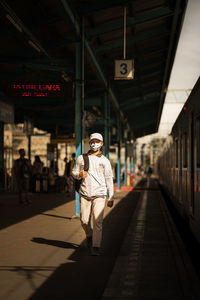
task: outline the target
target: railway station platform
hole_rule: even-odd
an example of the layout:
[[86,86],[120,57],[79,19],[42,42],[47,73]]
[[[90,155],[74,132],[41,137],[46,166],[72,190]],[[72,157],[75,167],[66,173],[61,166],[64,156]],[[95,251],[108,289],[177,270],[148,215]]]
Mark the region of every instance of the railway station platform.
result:
[[91,256],[89,251],[84,246],[85,237],[78,218],[74,217],[75,209],[75,201],[73,197],[68,197],[64,194],[33,194],[31,205],[19,205],[15,194],[0,194],[0,300],[41,300],[51,299],[68,300],[80,299],[97,300],[111,300],[118,299],[122,300],[135,299],[145,300],[186,299],[200,299],[200,281],[173,221],[160,191],[157,181],[153,178],[142,178],[132,191],[115,191],[115,203],[112,209],[106,207],[104,216],[102,250],[100,257]]

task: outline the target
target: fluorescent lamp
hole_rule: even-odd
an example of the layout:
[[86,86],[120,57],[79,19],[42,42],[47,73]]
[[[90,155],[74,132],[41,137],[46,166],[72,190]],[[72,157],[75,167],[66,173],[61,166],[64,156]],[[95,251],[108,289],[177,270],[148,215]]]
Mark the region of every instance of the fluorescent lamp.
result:
[[29,39],[28,44],[32,47],[36,50],[36,51],[41,52],[40,48],[36,45],[30,40]]
[[23,31],[19,24],[13,19],[10,15],[6,14],[6,17],[13,25],[19,32],[22,32]]

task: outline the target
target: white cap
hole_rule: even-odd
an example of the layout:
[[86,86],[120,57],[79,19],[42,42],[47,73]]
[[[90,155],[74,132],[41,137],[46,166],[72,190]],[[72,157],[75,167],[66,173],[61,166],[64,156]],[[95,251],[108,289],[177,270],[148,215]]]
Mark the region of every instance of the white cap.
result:
[[92,139],[97,139],[103,142],[103,138],[101,134],[99,133],[94,133],[90,135],[90,140],[89,138],[90,142]]

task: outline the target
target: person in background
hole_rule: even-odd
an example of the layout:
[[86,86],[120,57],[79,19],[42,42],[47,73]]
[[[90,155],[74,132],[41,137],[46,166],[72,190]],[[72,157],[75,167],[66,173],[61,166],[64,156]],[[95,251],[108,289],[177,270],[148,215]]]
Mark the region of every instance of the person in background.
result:
[[68,191],[71,196],[74,191],[74,182],[72,174],[72,171],[76,162],[75,156],[77,155],[74,153],[72,153],[71,158],[72,159],[68,162],[67,167],[67,181]]
[[[81,224],[86,235],[87,247],[91,248],[91,254],[96,256],[100,254],[100,249],[102,238],[102,230],[104,210],[106,202],[107,191],[108,193],[108,199],[107,206],[112,208],[114,198],[113,175],[112,168],[109,160],[102,154],[103,138],[100,133],[94,133],[90,135],[89,143],[90,149],[88,153],[89,167],[88,171],[84,171],[84,162],[83,155],[79,155],[72,171],[72,176],[76,179],[82,180],[79,191],[80,197],[80,216]],[[92,227],[91,221],[93,221],[93,225]]]
[[150,177],[151,177],[152,173],[153,173],[153,169],[152,166],[149,166],[148,170],[147,171],[147,176]]
[[18,191],[19,203],[21,204],[24,202],[28,203],[27,204],[31,203],[31,202],[28,196],[30,183],[31,169],[31,165],[30,160],[25,158],[25,151],[22,147],[20,150],[19,148],[19,153],[20,157],[16,160],[15,160],[13,168],[13,172],[16,179]]
[[69,163],[68,162],[67,157],[64,158],[65,166],[64,172],[63,176],[65,180],[64,185],[64,187],[63,187],[66,193],[69,193],[69,182],[68,178],[70,175]]
[[56,182],[55,169],[55,165],[53,159],[50,164],[50,166],[48,176],[48,184],[49,190],[50,192],[55,191],[56,187]]
[[[39,156],[37,154],[35,157],[35,160],[32,167],[32,190],[33,192],[38,191],[40,191],[42,184],[42,175],[43,165],[44,165],[42,161],[41,161]],[[36,187],[36,182],[37,184],[37,190]]]

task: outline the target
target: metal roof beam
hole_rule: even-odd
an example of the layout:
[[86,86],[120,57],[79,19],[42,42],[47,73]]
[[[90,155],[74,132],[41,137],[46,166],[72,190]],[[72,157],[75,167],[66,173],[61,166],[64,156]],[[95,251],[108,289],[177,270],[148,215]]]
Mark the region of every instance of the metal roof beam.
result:
[[71,67],[63,66],[59,66],[40,63],[33,63],[25,62],[27,63],[17,62],[19,63],[10,61],[8,61],[7,64],[21,65],[22,67],[26,67],[30,69],[37,70],[45,70],[63,72],[71,72],[72,70],[72,68]]
[[81,15],[89,15],[101,10],[112,8],[118,6],[124,6],[128,4],[130,2],[132,2],[132,0],[102,0],[97,2],[96,2],[93,4],[90,2],[88,5],[84,3],[81,7],[78,8],[78,13]]
[[[128,17],[127,20],[127,28],[139,24],[150,21],[153,21],[159,18],[168,17],[172,15],[174,15],[173,14],[172,10],[167,7],[162,7],[164,8],[157,9],[157,10],[145,13],[139,15],[134,17]],[[93,38],[98,36],[102,34],[106,34],[106,33],[114,31],[123,28],[123,24],[122,20],[120,20],[108,24],[105,26],[100,26],[96,28],[88,29],[86,33],[88,38]]]
[[133,109],[148,105],[148,104],[152,104],[156,102],[159,102],[159,94],[156,98],[155,96],[153,97],[148,97],[150,98],[143,97],[146,99],[144,99],[140,97],[140,100],[139,98],[137,102],[136,99],[134,102],[130,102],[126,101],[127,102],[129,102],[122,105],[121,104],[121,109],[122,107],[123,111],[133,110]]
[[0,63],[17,64],[34,63],[52,65],[58,65],[63,66],[63,65],[67,66],[72,66],[72,59],[70,58],[71,59],[63,58],[65,59],[42,58],[30,58],[12,57],[2,57],[1,55],[0,59]]
[[0,4],[8,14],[8,16],[12,18],[20,29],[21,29],[23,33],[25,33],[28,38],[30,39],[29,41],[30,45],[31,43],[35,45],[39,50],[42,53],[46,56],[49,57],[48,53],[46,51],[42,46],[40,43],[30,31],[23,23],[21,20],[9,6],[6,2],[7,1],[1,0],[0,3]]
[[[122,120],[124,121],[125,119],[123,114],[121,110],[120,109],[119,104],[116,97],[114,93],[110,87],[108,87],[108,82],[106,77],[101,66],[96,57],[95,53],[86,38],[85,41],[85,47],[89,55],[92,62],[95,67],[102,82],[106,90],[107,88],[111,98],[111,99],[116,109],[118,110]],[[66,13],[70,19],[78,35],[81,36],[81,26],[77,16],[75,15],[67,1],[68,0],[60,0],[63,5],[64,9]]]
[[102,98],[94,97],[86,97],[84,103],[86,107],[99,106],[101,107],[102,105]]
[[[145,71],[140,72],[140,78],[151,75],[154,75],[154,73],[161,72],[163,72],[164,61],[163,61],[161,62],[160,62],[156,65],[149,64],[149,66],[147,70]],[[123,90],[123,86],[122,84],[120,88],[122,88]],[[125,90],[126,89],[126,85],[124,85]],[[135,79],[137,79],[136,75],[135,74]],[[135,70],[137,67],[136,65]]]
[[[35,18],[32,20],[27,21],[26,25],[29,29],[30,30],[34,30],[41,29],[42,26],[46,26],[57,23],[58,22],[62,20],[62,18],[57,16],[58,15],[49,15],[47,16],[43,16],[43,17],[39,19],[37,17],[37,23],[35,23]],[[11,34],[10,29],[10,28],[4,28],[4,29],[0,31],[1,39],[2,37],[6,37]],[[15,33],[16,32],[14,27],[12,27],[13,29],[13,33]]]
[[[134,59],[135,63],[140,64],[140,63],[145,66],[150,63],[151,64],[155,62],[157,62],[161,60],[165,61],[164,55],[162,53],[160,54],[158,53],[165,51],[167,51],[168,48],[166,47],[162,47],[164,48],[157,48],[157,50],[152,48],[148,48],[144,51],[141,50],[137,56],[133,51],[133,50],[127,52],[127,57],[134,57]],[[109,59],[105,59],[104,62],[108,69],[111,69],[111,65],[113,67],[114,62]],[[154,58],[149,58],[149,56],[153,56],[156,55],[156,57]],[[118,59],[121,59],[121,56],[119,55]],[[144,60],[144,57],[148,57],[146,58]],[[143,67],[142,65],[141,68]],[[152,49],[152,53],[151,51]]]
[[[105,126],[105,120],[103,119],[98,119],[100,120],[96,120],[93,125],[96,126],[94,125],[99,126]],[[109,119],[109,126],[114,125],[116,123],[115,119]]]
[[[73,36],[66,36],[61,38],[49,41],[48,42],[44,44],[44,49],[45,47],[46,51],[55,51],[55,49],[62,47],[64,47],[68,45],[76,42],[78,40]],[[15,56],[18,57],[28,57],[33,55],[34,52],[35,54],[35,50],[33,47],[29,47],[29,46],[28,42],[26,46],[25,44],[24,47],[18,48],[15,51]],[[68,55],[73,56],[73,52]],[[51,57],[49,56],[48,56],[49,58]],[[7,54],[6,52],[5,55]]]
[[[126,99],[130,99],[130,97],[133,99],[133,98],[137,98],[141,96],[139,95],[137,90],[137,86],[135,87],[133,88],[135,89],[128,91],[130,92],[124,93],[119,95],[121,100],[121,98]],[[143,92],[145,98],[145,95],[152,93],[160,93],[159,86],[156,85],[155,87],[150,86],[152,87],[148,89],[143,89]],[[132,94],[132,98],[131,96],[131,92]]]
[[[125,109],[133,108],[137,106],[143,105],[144,104],[143,102],[143,98],[141,97],[133,97],[135,98],[131,98],[121,103],[120,107],[124,110]],[[144,96],[145,102],[151,99],[154,99],[160,96],[160,93],[159,92],[155,92],[155,93],[144,94]]]
[[[148,32],[147,32],[139,34],[136,35],[131,37],[127,37],[127,46],[129,46],[134,44],[137,42],[143,42],[141,41],[152,39],[161,36],[169,34],[169,30],[165,27],[161,27]],[[113,43],[104,44],[100,46],[99,46],[94,49],[96,54],[101,54],[105,52],[113,50],[117,48],[123,47],[124,40],[122,39],[119,40],[111,42]]]

